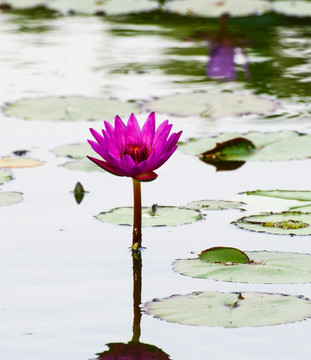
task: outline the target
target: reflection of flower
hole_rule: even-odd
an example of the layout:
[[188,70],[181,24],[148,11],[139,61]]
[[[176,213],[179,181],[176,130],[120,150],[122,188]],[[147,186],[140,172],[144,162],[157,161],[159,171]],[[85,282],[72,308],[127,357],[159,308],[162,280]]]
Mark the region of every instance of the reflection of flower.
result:
[[132,340],[127,343],[110,343],[106,345],[110,348],[108,350],[99,354],[97,360],[169,360],[170,358],[164,351],[154,345],[142,343],[140,342],[141,328],[141,316],[142,316],[140,307],[141,303],[142,281],[142,265],[141,252],[132,252],[133,268],[133,311],[134,315],[133,322],[133,333]]
[[210,53],[210,59],[207,73],[208,77],[213,78],[220,78],[225,79],[231,81],[235,79],[234,51],[234,46],[232,42],[227,41],[225,42],[213,42]]
[[236,78],[236,66],[237,64],[241,65],[246,77],[248,77],[248,61],[242,48],[249,42],[243,37],[230,34],[227,30],[227,22],[229,16],[226,14],[220,17],[219,22],[220,29],[216,34],[210,35],[207,37],[211,45],[209,62],[207,66],[206,75],[210,78],[218,78],[224,81],[234,81]]
[[114,128],[109,122],[105,122],[105,127],[102,131],[103,136],[93,129],[90,130],[96,141],[88,140],[94,151],[98,153],[105,161],[91,157],[87,157],[102,168],[115,175],[122,176],[127,176],[139,181],[150,181],[156,179],[157,175],[154,171],[166,162],[177,148],[177,142],[182,132],[174,133],[168,138],[172,125],[165,121],[155,130],[155,114],[151,113],[142,128],[141,130],[134,114],[131,114],[126,126],[118,115],[116,116]]
[[169,356],[164,352],[160,349],[155,346],[147,344],[139,343],[130,343],[126,344],[122,343],[114,343],[108,344],[109,350],[104,352],[100,354],[97,360],[169,360]]

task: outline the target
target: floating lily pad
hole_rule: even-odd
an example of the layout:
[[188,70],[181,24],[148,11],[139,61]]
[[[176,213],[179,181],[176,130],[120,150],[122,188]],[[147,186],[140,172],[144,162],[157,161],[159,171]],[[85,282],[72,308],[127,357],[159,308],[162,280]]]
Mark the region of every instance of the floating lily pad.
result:
[[11,172],[9,170],[1,169],[0,170],[0,185],[4,184],[4,183],[9,181],[12,180],[13,177]]
[[186,143],[181,143],[179,149],[187,154],[199,156],[203,153],[212,149],[216,146],[217,143],[222,143],[234,139],[242,137],[253,143],[256,149],[253,149],[247,153],[237,152],[227,153],[223,160],[228,163],[239,161],[276,161],[301,160],[311,156],[311,135],[301,134],[296,132],[284,131],[285,132],[269,133],[251,132],[246,134],[228,133],[221,134],[217,137],[213,137],[197,139],[192,139]]
[[48,7],[52,9],[60,12],[64,14],[73,13],[77,13],[81,14],[90,15],[103,12],[104,10],[104,3],[106,3],[106,0],[85,0],[81,1],[73,0],[55,0],[49,4],[48,3]]
[[116,15],[123,14],[136,13],[150,11],[155,10],[158,6],[157,2],[156,1],[144,0],[109,0],[111,1],[107,1],[104,7],[104,10],[107,15]]
[[75,171],[94,172],[104,172],[103,170],[90,161],[80,161],[76,160],[78,161],[70,161],[63,164],[61,166],[69,170]]
[[9,157],[4,157],[0,158],[0,168],[16,168],[33,167],[37,166],[42,165],[42,162],[38,160],[30,158],[17,157],[13,157],[7,156]]
[[272,8],[275,12],[287,15],[292,16],[304,17],[311,16],[311,2],[309,1],[300,1],[293,0],[289,1],[273,1],[271,4]]
[[295,211],[286,211],[288,212],[266,214],[260,215],[255,215],[247,217],[244,217],[236,221],[235,224],[241,228],[253,231],[260,232],[265,232],[273,234],[292,235],[311,235],[311,213],[306,213]]
[[0,206],[7,206],[9,205],[18,203],[22,201],[23,199],[22,193],[18,192],[4,192],[0,193]]
[[[187,209],[178,207],[168,206],[160,206],[154,205],[150,208],[142,207],[142,226],[146,227],[155,226],[174,226],[191,223],[196,221],[202,218],[199,212],[195,210]],[[103,212],[97,215],[96,218],[102,221],[122,225],[132,225],[133,213],[133,207],[122,207],[113,209],[107,212]]]
[[[276,284],[295,283],[307,283],[311,282],[311,254],[286,253],[261,251],[262,252],[246,252],[246,254],[251,261],[249,264],[240,264],[230,260],[230,256],[225,258],[228,262],[223,261],[213,262],[205,262],[200,259],[193,259],[177,260],[174,264],[174,270],[181,274],[197,278],[210,278],[216,280],[231,282]],[[219,257],[215,257],[216,260],[224,260]]]
[[185,207],[190,209],[199,210],[216,210],[235,209],[239,208],[245,204],[246,203],[221,200],[202,200],[200,201],[194,201],[187,203]]
[[226,92],[216,94],[203,92],[196,93],[175,95],[157,99],[144,104],[145,108],[152,111],[180,116],[186,116],[199,115],[202,117],[208,117],[213,118],[225,116],[236,116],[248,113],[263,113],[271,111],[276,108],[276,102],[269,99],[260,97],[255,95],[242,95]]
[[300,321],[311,317],[311,300],[298,296],[292,296],[288,295],[250,292],[240,293],[225,293],[219,292],[207,291],[205,292],[196,292],[186,295],[174,295],[170,297],[162,299],[156,299],[144,305],[145,313],[169,322],[189,325],[230,328],[249,327],[255,327],[275,325]]
[[86,155],[95,156],[97,155],[92,149],[89,144],[85,142],[86,143],[81,143],[68,145],[60,146],[52,150],[55,155],[61,157],[66,157],[78,160],[86,159]]
[[310,212],[311,214],[311,204],[305,204],[307,205],[299,206],[294,206],[289,209],[289,210],[294,211],[298,211],[308,213]]
[[17,9],[21,9],[34,8],[39,6],[43,6],[47,4],[47,3],[52,0],[2,0],[4,1],[0,1],[0,5],[5,4],[9,5],[13,8]]
[[217,1],[195,0],[176,0],[168,3],[167,8],[170,11],[185,15],[193,15],[205,17],[219,17],[225,14],[229,14],[232,16],[247,16],[257,14],[261,14],[270,10],[271,7],[268,1],[260,0],[227,0]]
[[307,191],[287,190],[257,190],[255,191],[247,191],[246,194],[248,195],[252,195],[270,197],[284,199],[292,200],[305,201],[311,201],[311,191]]
[[28,120],[53,121],[72,121],[95,120],[104,120],[111,121],[116,115],[116,108],[118,116],[128,116],[131,112],[139,113],[139,108],[135,103],[118,101],[119,100],[107,99],[88,98],[77,96],[73,96],[71,97],[50,97],[35,99],[24,99],[17,102],[8,104],[5,109],[5,114],[8,116],[12,116]]
[[85,14],[86,15],[97,14],[114,15],[121,14],[134,13],[146,11],[150,11],[156,8],[156,3],[148,0],[85,0],[81,1],[73,0],[54,0],[49,6],[50,8],[58,11],[64,14],[71,13]]

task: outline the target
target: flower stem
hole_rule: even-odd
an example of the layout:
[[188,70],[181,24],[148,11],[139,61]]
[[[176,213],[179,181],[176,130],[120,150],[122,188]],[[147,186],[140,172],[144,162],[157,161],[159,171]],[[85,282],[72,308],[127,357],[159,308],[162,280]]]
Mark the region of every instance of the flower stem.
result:
[[133,179],[133,189],[134,201],[133,222],[133,234],[132,249],[135,250],[139,249],[141,246],[142,239],[141,230],[142,217],[141,204],[141,185],[140,181]]

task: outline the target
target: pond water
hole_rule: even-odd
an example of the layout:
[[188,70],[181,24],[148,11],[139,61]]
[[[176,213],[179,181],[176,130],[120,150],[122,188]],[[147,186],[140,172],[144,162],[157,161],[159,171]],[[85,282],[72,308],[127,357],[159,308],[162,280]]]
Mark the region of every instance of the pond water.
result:
[[[0,157],[7,156],[18,150],[28,150],[26,156],[43,161],[41,166],[12,169],[13,180],[1,185],[1,192],[15,191],[23,193],[24,200],[18,204],[0,207],[1,225],[0,260],[1,297],[0,304],[0,357],[9,360],[80,360],[95,359],[113,343],[127,343],[132,339],[133,309],[131,227],[104,223],[93,217],[98,213],[119,207],[132,206],[132,179],[115,177],[103,171],[86,172],[69,170],[60,166],[70,159],[56,156],[52,150],[60,146],[84,142],[91,137],[88,128],[102,129],[102,121],[43,121],[7,115],[6,105],[25,99],[36,99],[53,96],[77,96],[130,101],[142,106],[137,116],[142,124],[150,112],[143,104],[162,97],[203,91],[209,94],[254,94],[272,102],[273,110],[264,112],[259,108],[237,116],[225,104],[222,116],[179,115],[175,112],[156,112],[157,123],[168,118],[176,131],[183,130],[182,141],[226,132],[245,133],[252,131],[266,132],[295,131],[310,133],[311,63],[311,17],[284,16],[271,12],[261,15],[223,19],[182,16],[158,10],[130,15],[108,16],[64,15],[42,8],[0,12],[0,96],[1,112]],[[310,159],[281,161],[250,161],[234,171],[219,171],[193,156],[178,150],[158,172],[158,180],[142,185],[143,206],[155,205],[183,206],[194,200],[226,200],[247,202],[243,210],[207,210],[204,218],[193,223],[171,227],[145,227],[143,232],[141,304],[178,293],[183,295],[198,291],[278,293],[311,297],[310,284],[251,284],[190,278],[173,271],[172,264],[177,259],[193,258],[204,249],[216,246],[231,246],[247,251],[262,250],[286,252],[311,253],[310,236],[273,235],[240,229],[231,223],[244,216],[273,211],[278,212],[288,210],[287,200],[260,197],[253,200],[239,193],[259,189],[310,190]],[[161,348],[173,360],[216,358],[285,359],[305,358],[309,351],[311,320],[273,326],[232,328],[184,325],[162,321],[142,312],[140,342]],[[217,46],[226,48],[225,60],[234,65],[216,64],[213,72],[213,52]],[[79,205],[75,200],[73,190],[79,180],[87,192]],[[228,71],[220,80],[217,76],[223,68]],[[122,116],[125,121],[130,113]]]

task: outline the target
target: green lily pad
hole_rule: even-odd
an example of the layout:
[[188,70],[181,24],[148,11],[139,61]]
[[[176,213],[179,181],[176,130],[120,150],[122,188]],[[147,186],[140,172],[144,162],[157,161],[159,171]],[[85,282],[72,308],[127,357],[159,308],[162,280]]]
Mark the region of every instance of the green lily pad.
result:
[[303,320],[311,317],[311,300],[298,296],[289,295],[250,292],[238,293],[225,293],[219,292],[208,291],[204,292],[196,292],[186,295],[174,295],[170,297],[162,299],[155,299],[152,301],[144,304],[144,311],[148,314],[171,323],[176,323],[188,325],[231,328],[250,327],[257,327],[290,323]]
[[229,165],[231,162],[242,161],[276,161],[301,160],[311,156],[311,135],[301,134],[291,131],[283,131],[285,132],[269,133],[251,132],[247,134],[227,133],[221,134],[217,137],[213,137],[197,139],[192,139],[185,143],[180,144],[179,149],[185,153],[192,155],[200,156],[201,154],[214,148],[218,142],[222,143],[230,140],[242,137],[248,140],[254,144],[255,148],[248,152],[234,152],[226,154],[225,160]]
[[177,0],[168,3],[167,8],[170,11],[175,12],[179,14],[186,15],[193,15],[205,17],[219,17],[225,14],[229,14],[232,16],[247,16],[256,14],[260,13],[261,14],[270,10],[271,8],[269,1],[259,0],[227,0],[217,1],[195,0]]
[[82,161],[76,160],[78,161],[70,161],[63,164],[61,166],[69,170],[75,171],[94,172],[104,172],[101,168],[97,166],[93,163],[90,161]]
[[276,108],[276,102],[269,99],[250,94],[246,95],[242,95],[226,92],[213,94],[215,93],[197,92],[199,93],[183,94],[175,95],[161,98],[148,102],[143,105],[147,110],[179,116],[188,116],[199,115],[203,117],[215,118],[225,116],[236,116],[248,113],[263,113],[271,111]]
[[52,150],[55,155],[59,157],[67,157],[72,159],[79,160],[86,159],[87,155],[94,156],[99,156],[95,153],[87,142],[83,143],[81,143],[68,145],[60,146]]
[[70,97],[50,97],[35,99],[24,99],[17,102],[8,104],[4,111],[6,115],[25,119],[26,120],[55,121],[63,121],[104,120],[111,121],[116,116],[116,108],[119,116],[127,116],[133,112],[140,112],[138,107],[135,103],[118,101],[119,100],[107,99],[89,98],[78,96],[72,96]]
[[309,1],[301,1],[294,0],[290,1],[274,1],[271,3],[272,9],[273,10],[278,13],[284,14],[289,16],[293,16],[304,17],[311,16],[311,2]]
[[231,139],[221,143],[217,143],[213,149],[206,151],[200,155],[200,159],[227,160],[233,157],[240,157],[240,156],[244,157],[248,155],[253,153],[256,149],[254,144],[250,140],[240,137]]
[[292,235],[311,235],[311,213],[306,213],[295,211],[286,211],[288,212],[266,214],[260,215],[255,215],[247,217],[244,217],[236,221],[235,224],[241,228],[253,231],[260,232],[264,232],[273,234]]
[[300,283],[307,283],[311,282],[311,254],[304,254],[261,251],[262,252],[246,252],[246,254],[251,261],[249,264],[240,264],[231,261],[226,262],[222,261],[217,263],[205,262],[199,258],[195,259],[187,259],[177,260],[174,264],[174,270],[183,275],[190,276],[196,278],[208,278],[216,280],[230,282],[253,283],[271,284]]
[[[167,206],[159,206],[155,204],[150,208],[146,207],[142,208],[142,227],[159,226],[175,226],[183,224],[187,224],[192,223],[202,218],[199,212],[195,210],[187,209],[179,207]],[[102,212],[95,217],[100,220],[106,222],[122,225],[132,225],[133,221],[133,207],[119,207],[111,210],[107,212]]]
[[157,7],[157,3],[147,0],[85,0],[81,1],[73,0],[55,0],[49,4],[50,9],[56,10],[64,14],[66,14],[70,12],[87,15],[96,14],[114,15],[123,14],[134,13],[153,10]]
[[4,183],[9,181],[13,179],[13,177],[11,171],[4,169],[0,169],[0,185],[4,184]]
[[247,191],[246,194],[249,195],[263,196],[268,197],[284,199],[292,200],[305,201],[311,201],[311,191],[307,191],[287,190],[257,190],[255,191]]
[[230,263],[239,264],[248,264],[251,262],[248,256],[242,251],[238,249],[230,247],[215,247],[204,250],[200,253],[199,257],[200,261],[206,262],[209,263],[217,263],[226,264]]
[[185,207],[191,209],[203,211],[201,210],[220,210],[231,209],[235,209],[242,208],[240,207],[246,204],[242,202],[227,201],[223,200],[203,200],[199,201],[194,201],[187,203]]
[[18,192],[1,192],[0,195],[0,206],[7,206],[12,204],[16,204],[22,201],[23,199],[22,193]]
[[30,158],[18,157],[6,156],[8,157],[4,157],[0,158],[0,168],[18,168],[33,167],[37,166],[42,165],[42,162],[38,160]]

